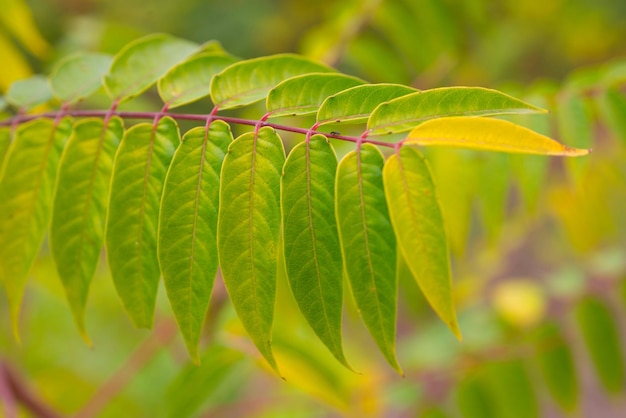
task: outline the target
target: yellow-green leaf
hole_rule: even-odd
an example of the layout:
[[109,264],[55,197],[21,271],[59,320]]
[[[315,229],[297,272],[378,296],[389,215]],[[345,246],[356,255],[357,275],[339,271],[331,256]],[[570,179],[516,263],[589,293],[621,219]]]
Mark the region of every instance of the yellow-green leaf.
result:
[[389,211],[399,248],[414,277],[427,300],[434,310],[455,335],[460,339],[461,335],[458,324],[454,305],[448,246],[442,217],[430,171],[424,158],[414,147],[404,146],[387,160],[383,170],[383,178]]
[[406,143],[427,146],[445,146],[514,153],[547,155],[570,156],[577,156],[589,154],[590,150],[586,149],[571,148],[543,135],[537,133],[529,129],[504,120],[488,118],[464,117],[451,117],[435,119],[425,122],[412,130],[406,139]]

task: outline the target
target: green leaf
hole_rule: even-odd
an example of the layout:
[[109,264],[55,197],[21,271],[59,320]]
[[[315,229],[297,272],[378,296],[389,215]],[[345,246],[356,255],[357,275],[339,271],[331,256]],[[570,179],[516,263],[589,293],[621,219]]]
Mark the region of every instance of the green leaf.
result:
[[108,94],[111,98],[120,102],[127,100],[140,94],[151,86],[173,66],[197,51],[199,45],[164,34],[152,34],[129,43],[115,56],[109,72],[104,78],[104,84]]
[[364,143],[359,150],[351,152],[342,159],[337,169],[336,192],[336,213],[345,268],[358,309],[367,327],[384,356],[392,367],[402,374],[395,355],[397,286],[396,273],[396,241],[393,231],[385,197],[382,174],[384,163],[384,157],[377,147]]
[[[20,306],[29,272],[38,254],[50,220],[54,187],[58,164],[63,148],[72,130],[71,119],[64,119],[57,123],[49,119],[42,118],[21,125],[17,130],[15,138],[9,149],[4,167],[0,172],[0,280],[6,288],[15,338],[19,340],[18,325]],[[2,130],[8,146],[9,129]]]
[[90,283],[95,272],[101,252],[104,234],[110,178],[115,152],[123,134],[123,123],[121,119],[114,117],[105,125],[102,119],[92,118],[82,120],[77,123],[61,157],[55,192],[50,234],[50,242],[51,252],[60,278],[64,285],[68,301],[80,333],[85,341],[90,345],[85,326],[85,310]]
[[218,266],[217,243],[217,225],[219,198],[220,170],[229,145],[233,140],[229,125],[221,121],[215,121],[209,125],[208,131],[203,127],[197,127],[187,132],[175,154],[166,178],[161,205],[161,213],[159,221],[159,236],[158,255],[169,300],[191,357],[198,363],[198,344]]
[[317,121],[319,124],[336,123],[358,123],[365,122],[370,115],[379,104],[409,94],[417,92],[417,90],[407,86],[396,84],[367,84],[353,87],[327,97],[321,105],[317,113]]
[[[482,224],[485,229],[487,239],[490,243],[494,244],[499,237],[501,229],[505,222],[509,200],[510,180],[510,155],[504,154],[489,153],[482,156],[479,166],[475,167],[479,172],[477,185],[481,217]],[[459,216],[459,213],[451,213],[450,216]]]
[[330,95],[358,85],[363,84],[363,81],[357,78],[338,73],[313,73],[296,76],[283,81],[269,92],[266,101],[267,112],[273,117],[302,115],[316,112],[324,100]]
[[484,372],[483,378],[489,394],[489,398],[493,400],[493,404],[496,418],[539,418],[539,412],[538,401],[535,393],[534,386],[531,380],[526,366],[522,360],[516,359],[504,361],[494,361],[486,364]]
[[[560,95],[558,104],[556,110],[556,119],[560,140],[575,147],[584,148],[588,148],[592,146],[594,133],[592,114],[592,110],[590,106],[590,99],[581,96],[569,95]],[[588,164],[587,159],[567,161],[566,166],[570,175],[579,183],[582,179],[584,169]]]
[[174,418],[195,417],[202,411],[206,412],[221,405],[228,405],[236,401],[232,395],[244,390],[246,386],[241,384],[242,380],[246,377],[242,372],[246,370],[245,356],[240,352],[225,347],[220,345],[212,344],[202,356],[202,366],[190,365],[182,370],[169,386],[165,395],[164,404],[166,412],[165,416]]
[[177,123],[172,118],[162,118],[155,127],[152,123],[142,123],[135,125],[126,131],[114,160],[109,198],[105,240],[109,268],[118,294],[125,309],[136,327],[151,328],[153,323],[154,309],[160,274],[157,256],[157,229],[161,196],[166,173],[175,150],[179,142],[179,135]]
[[49,80],[51,89],[54,96],[66,104],[73,104],[89,96],[96,91],[102,86],[103,78],[111,65],[112,57],[105,54],[87,53],[83,53],[68,57],[60,61],[52,72]]
[[488,395],[481,381],[473,377],[466,379],[459,383],[457,390],[456,396],[459,410],[463,418],[491,418],[495,417],[492,405]]
[[35,75],[26,79],[15,81],[9,88],[5,96],[6,101],[11,105],[19,109],[30,110],[36,106],[47,102],[53,98],[50,87],[46,78],[39,75]]
[[434,310],[455,335],[461,340],[461,335],[457,321],[453,298],[448,246],[441,213],[428,166],[422,155],[415,149],[409,146],[404,146],[387,160],[383,170],[384,186],[392,222],[399,248],[422,292]]
[[316,72],[328,72],[333,70],[325,65],[311,61],[301,56],[290,54],[279,54],[265,57],[256,58],[238,62],[228,67],[214,77],[211,86],[211,96],[214,103],[222,110],[245,106],[264,99],[272,88],[284,80],[294,76]]
[[334,150],[323,135],[314,135],[309,141],[298,144],[290,153],[285,163],[281,186],[281,200],[285,264],[291,290],[298,305],[306,320],[320,339],[343,365],[350,368],[344,356],[341,339],[341,330],[343,283],[341,251],[334,211],[334,191],[337,160]]
[[452,117],[448,118],[439,118],[425,122],[413,129],[406,139],[406,143],[424,146],[452,146],[462,148],[496,151],[515,153],[545,155],[572,156],[585,155],[589,153],[588,149],[573,148],[561,144],[550,138],[532,131],[526,128],[504,120],[487,118],[465,117]]
[[576,307],[575,311],[576,317],[582,336],[596,373],[603,387],[612,394],[618,394],[623,392],[624,382],[624,363],[618,328],[614,315],[602,300],[594,296],[588,296],[581,300]]
[[546,111],[505,94],[494,90],[472,87],[446,87],[409,94],[379,105],[370,116],[367,123],[367,127],[371,135],[381,135],[408,131],[423,122],[430,119],[454,116],[489,116],[511,114],[538,113],[545,113]]
[[10,145],[11,141],[11,129],[7,127],[0,127],[0,180],[2,176],[2,171],[3,163]]
[[237,138],[230,146],[221,171],[220,202],[217,236],[219,259],[225,284],[237,313],[248,333],[259,350],[274,370],[279,372],[271,349],[271,335],[276,287],[278,247],[280,231],[280,182],[281,170],[285,160],[285,154],[282,141],[272,128],[264,127],[257,133],[246,133]]
[[0,111],[2,111],[7,107],[7,103],[4,97],[2,96],[0,96]]
[[158,88],[159,94],[164,103],[171,109],[177,107],[196,101],[210,95],[210,83],[215,74],[221,71],[228,66],[236,62],[236,58],[229,55],[222,54],[214,52],[197,55],[182,63],[175,66],[163,77],[158,82]]
[[568,412],[572,412],[577,409],[579,393],[578,380],[572,353],[568,343],[562,335],[558,324],[552,323],[547,323],[541,327],[536,336],[537,340],[536,347],[537,352],[536,356],[540,371],[550,393],[562,409]]
[[612,132],[614,136],[624,142],[626,142],[626,97],[616,88],[609,88],[597,97],[600,116]]

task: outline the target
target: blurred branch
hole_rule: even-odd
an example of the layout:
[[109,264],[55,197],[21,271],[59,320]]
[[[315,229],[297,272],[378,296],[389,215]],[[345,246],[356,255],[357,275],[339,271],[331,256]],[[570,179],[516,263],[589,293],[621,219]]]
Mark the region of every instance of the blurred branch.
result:
[[91,398],[75,416],[77,418],[85,418],[97,416],[101,410],[105,408],[110,401],[121,392],[140,370],[149,363],[162,347],[166,345],[173,339],[177,332],[177,327],[175,321],[171,320],[164,320],[156,326],[153,333],[141,344],[137,348],[120,368],[105,382],[101,385]]
[[15,418],[18,416],[17,405],[21,405],[35,416],[42,418],[60,418],[63,416],[54,410],[43,402],[34,392],[29,389],[24,379],[4,360],[0,360],[0,400],[3,406],[2,412],[6,418]]

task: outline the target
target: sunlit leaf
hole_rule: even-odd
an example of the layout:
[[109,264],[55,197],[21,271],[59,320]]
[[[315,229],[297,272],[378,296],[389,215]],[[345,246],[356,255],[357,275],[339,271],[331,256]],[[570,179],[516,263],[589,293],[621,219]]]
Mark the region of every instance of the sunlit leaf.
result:
[[[19,126],[14,140],[9,149],[4,167],[0,172],[0,280],[6,288],[14,333],[18,339],[18,321],[21,302],[29,272],[38,254],[49,223],[58,164],[63,148],[70,135],[72,128],[70,119],[64,119],[57,124],[51,119],[39,119]],[[8,146],[9,130],[3,128],[0,140],[0,148],[4,138]]]
[[229,55],[212,52],[197,55],[182,63],[175,66],[163,77],[158,82],[158,89],[160,97],[167,105],[170,109],[196,101],[210,95],[210,84],[214,75],[221,71],[226,67],[236,62],[236,58]]
[[108,94],[113,99],[119,101],[127,100],[140,94],[151,86],[173,66],[197,51],[199,45],[165,34],[152,34],[134,41],[122,48],[115,57],[108,73],[104,78],[104,84]]
[[280,180],[285,154],[282,141],[272,128],[266,127],[260,129],[258,133],[246,133],[237,138],[230,146],[221,170],[220,203],[217,235],[219,259],[225,284],[238,315],[254,343],[273,369],[278,370],[271,348],[271,334],[276,288],[277,258],[280,229]]
[[590,151],[586,149],[570,148],[550,138],[532,131],[526,128],[504,120],[488,118],[462,117],[452,117],[435,119],[425,122],[412,130],[406,140],[407,144],[414,144],[424,146],[449,146],[474,149],[515,153],[545,155],[574,156],[587,155]]
[[14,82],[9,88],[5,96],[6,101],[13,106],[20,109],[29,110],[36,106],[47,102],[53,98],[50,87],[46,78],[39,75],[34,75],[32,77]]
[[572,412],[577,409],[579,393],[578,380],[576,373],[573,355],[568,343],[561,334],[558,324],[548,323],[541,327],[537,334],[536,355],[540,370],[549,392],[559,405],[563,409],[568,412]]
[[123,134],[123,124],[120,118],[111,118],[105,127],[103,119],[89,118],[77,123],[61,157],[55,192],[50,234],[50,242],[51,252],[60,278],[64,286],[69,304],[82,337],[90,344],[85,325],[85,311],[89,287],[100,257],[103,242],[110,178],[115,152]]
[[599,381],[608,392],[615,394],[622,393],[625,381],[623,352],[617,324],[613,314],[602,300],[594,296],[588,296],[579,302],[575,310],[576,318],[589,355]]
[[365,122],[370,115],[379,104],[409,94],[414,93],[418,90],[407,86],[396,84],[367,84],[353,87],[327,97],[321,105],[317,113],[317,121],[319,124],[334,123],[356,123]]
[[215,76],[211,84],[211,96],[214,103],[221,109],[235,108],[251,104],[264,99],[271,89],[286,79],[299,75],[316,72],[327,72],[333,70],[322,64],[311,61],[301,56],[290,54],[279,54],[271,56],[256,58],[238,62],[228,67]]
[[88,97],[102,86],[103,78],[111,65],[112,57],[105,54],[87,53],[83,53],[68,57],[59,62],[50,76],[50,87],[55,97],[67,104],[72,104],[85,98]]
[[383,172],[384,158],[376,146],[365,144],[358,150],[345,155],[338,166],[336,185],[336,213],[341,241],[341,246],[345,268],[358,309],[368,329],[390,365],[400,373],[402,373],[396,359],[395,351],[397,290],[396,271],[396,242],[387,207],[383,185]]
[[334,193],[337,159],[333,149],[324,136],[315,134],[308,143],[304,142],[297,145],[290,153],[285,163],[281,186],[281,205],[282,209],[285,262],[291,290],[297,303],[305,318],[322,341],[342,364],[349,368],[343,352],[341,337],[341,328],[343,284],[341,252],[334,210]]
[[430,119],[457,116],[489,116],[510,114],[545,113],[545,111],[527,103],[495,90],[473,87],[446,87],[409,94],[379,105],[370,116],[367,123],[368,129],[372,135],[380,135],[408,131],[421,123]]
[[107,259],[115,287],[125,309],[136,327],[152,328],[154,309],[160,273],[157,257],[157,229],[161,196],[166,173],[179,140],[178,126],[172,118],[162,118],[156,126],[150,123],[143,123],[135,125],[126,131],[115,157],[112,175],[107,218],[105,242],[107,251]]
[[266,108],[271,117],[303,115],[316,112],[324,100],[330,95],[336,93],[363,83],[363,81],[357,78],[338,73],[313,73],[292,77],[283,81],[269,92],[266,101]]
[[169,300],[186,343],[188,350],[194,361],[198,362],[198,346],[200,335],[206,314],[218,264],[216,233],[219,196],[220,169],[232,137],[229,126],[221,121],[214,121],[210,126],[208,131],[203,127],[197,127],[187,132],[175,154],[165,181],[159,223],[159,260]]
[[456,336],[460,339],[461,337],[454,306],[447,240],[442,217],[428,166],[422,155],[413,147],[405,146],[387,160],[383,172],[384,187],[391,219],[400,250],[420,288],[433,309]]

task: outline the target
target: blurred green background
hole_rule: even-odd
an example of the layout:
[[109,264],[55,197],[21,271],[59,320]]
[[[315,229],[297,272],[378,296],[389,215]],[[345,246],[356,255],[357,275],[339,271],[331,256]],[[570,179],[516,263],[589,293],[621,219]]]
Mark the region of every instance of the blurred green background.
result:
[[[73,52],[87,50],[114,53],[131,40],[152,32],[165,32],[198,42],[216,39],[230,52],[242,58],[292,51],[308,55],[369,81],[403,83],[422,89],[461,84],[497,88],[551,110],[548,116],[521,117],[514,120],[572,146],[594,148],[594,152],[584,159],[570,160],[438,149],[425,151],[435,176],[451,246],[457,299],[465,340],[459,344],[435,318],[408,274],[400,275],[398,352],[404,379],[387,366],[360,321],[352,300],[346,296],[344,339],[347,355],[360,375],[344,370],[315,338],[299,315],[283,279],[279,285],[274,344],[286,382],[266,371],[244,333],[218,279],[202,344],[205,353],[200,368],[190,363],[161,288],[155,331],[135,330],[123,312],[103,261],[91,289],[87,320],[95,347],[86,347],[76,330],[45,245],[35,266],[24,303],[21,347],[12,340],[4,292],[0,294],[0,357],[42,401],[63,414],[105,417],[211,417],[234,416],[275,417],[557,417],[566,416],[623,417],[626,409],[624,359],[626,336],[626,31],[626,2],[615,0],[472,1],[434,0],[383,0],[298,2],[293,0],[170,1],[92,0],[0,0],[0,95],[16,80],[34,73],[48,73],[58,59]],[[157,111],[160,103],[150,93],[128,105]],[[192,106],[189,111],[208,112],[210,102]],[[108,106],[96,101],[85,106]]]

